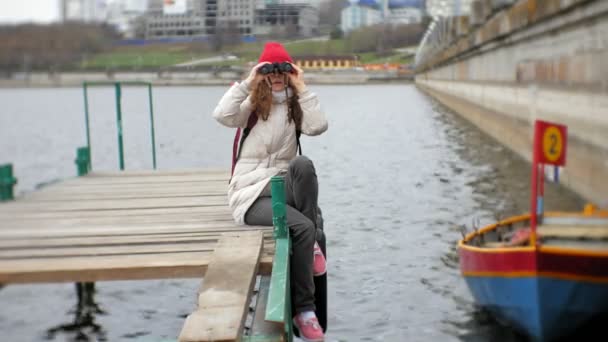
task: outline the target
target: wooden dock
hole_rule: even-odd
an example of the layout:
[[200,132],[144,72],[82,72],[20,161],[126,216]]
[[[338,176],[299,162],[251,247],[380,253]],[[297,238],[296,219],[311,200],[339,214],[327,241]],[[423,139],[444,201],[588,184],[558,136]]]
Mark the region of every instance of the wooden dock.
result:
[[224,172],[152,172],[93,173],[49,186],[11,202],[0,204],[0,283],[50,282],[191,277],[199,277],[203,275],[210,261],[217,242],[223,233],[259,230],[265,233],[265,248],[260,264],[260,271],[265,274],[271,271],[273,246],[272,227],[249,227],[235,225],[228,208],[226,192],[229,175]]
[[[180,337],[181,341],[230,341],[240,339],[257,275],[271,274],[275,244],[272,235],[273,227],[238,226],[234,223],[227,202],[228,173],[216,171],[150,171],[124,172],[107,173],[97,172],[50,185],[12,201],[0,203],[0,283],[87,282],[112,280],[174,278],[205,278],[199,294],[198,307],[188,318]],[[277,323],[277,329],[262,328],[267,339],[273,330],[279,338],[268,340],[283,340],[283,326]]]

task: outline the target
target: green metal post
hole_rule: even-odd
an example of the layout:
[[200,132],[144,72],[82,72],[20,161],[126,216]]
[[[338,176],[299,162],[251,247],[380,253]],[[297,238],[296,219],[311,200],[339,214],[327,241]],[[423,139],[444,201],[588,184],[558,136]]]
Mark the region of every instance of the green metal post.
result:
[[[86,131],[87,147],[89,151],[89,156],[90,154],[91,147],[90,138],[90,131],[89,114],[88,93],[88,86],[87,82],[83,82],[84,102]],[[92,161],[89,157],[89,170],[92,169]]]
[[81,147],[77,149],[77,156],[75,160],[77,167],[78,176],[83,176],[87,174],[90,170],[90,151],[88,147]]
[[[131,81],[123,82],[83,82],[84,103],[86,128],[87,146],[89,149],[89,155],[91,155],[90,125],[89,116],[90,113],[88,99],[88,88],[96,86],[105,86],[112,85],[115,89],[118,139],[119,159],[119,165],[121,170],[124,170],[125,166],[125,162],[123,138],[122,111],[122,86],[144,86],[148,87],[150,117],[151,125],[151,137],[153,166],[155,170],[157,167],[157,162],[155,136],[154,114],[152,88],[152,84],[148,82]],[[89,170],[92,170],[92,158],[89,158],[90,165]]]
[[157,168],[156,159],[155,136],[154,120],[153,109],[152,84],[148,84],[149,106],[150,114],[151,136],[152,152],[153,162],[153,168],[155,169]]
[[14,187],[17,183],[17,179],[13,177],[13,168],[12,164],[6,164],[4,165],[0,165],[0,201],[6,201],[14,199]]
[[115,82],[116,104],[117,124],[119,152],[119,156],[120,170],[124,170],[124,160],[123,139],[122,119],[121,102],[121,95],[122,97],[121,89],[121,85],[118,81],[116,84]]
[[284,181],[283,177],[276,176],[271,178],[271,194],[272,198],[273,220],[274,231],[273,234],[275,239],[282,238],[287,238],[288,236],[286,213],[286,205],[284,185]]
[[271,189],[274,231],[273,235],[275,239],[275,251],[265,320],[283,323],[285,326],[285,331],[288,341],[292,341],[293,337],[291,306],[290,275],[290,261],[291,241],[287,225],[284,182],[283,177],[273,177],[271,180]]

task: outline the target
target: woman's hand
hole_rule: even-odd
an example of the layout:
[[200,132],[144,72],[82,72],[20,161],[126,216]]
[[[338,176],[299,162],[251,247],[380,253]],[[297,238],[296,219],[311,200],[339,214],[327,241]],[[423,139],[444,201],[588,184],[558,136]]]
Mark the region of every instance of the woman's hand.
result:
[[259,83],[260,81],[264,80],[265,76],[258,72],[259,68],[264,65],[270,63],[266,62],[263,62],[253,67],[248,77],[245,81],[248,85],[249,90],[255,89]]
[[304,74],[303,70],[298,66],[296,64],[292,64],[292,65],[296,71],[295,73],[289,73],[288,75],[290,82],[291,85],[295,88],[296,92],[296,93],[300,94],[304,92],[306,90],[306,86],[304,82],[303,74]]

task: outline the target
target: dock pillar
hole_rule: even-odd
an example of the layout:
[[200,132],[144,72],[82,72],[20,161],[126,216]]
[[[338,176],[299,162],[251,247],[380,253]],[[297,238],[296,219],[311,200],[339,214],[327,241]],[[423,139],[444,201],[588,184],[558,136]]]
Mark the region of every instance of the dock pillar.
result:
[[17,179],[13,175],[13,168],[12,164],[6,164],[4,165],[0,165],[0,201],[6,201],[14,199],[14,187],[17,183]]
[[[75,283],[78,301],[77,306],[77,312],[82,312],[86,310],[86,308],[93,309],[94,312],[101,312],[94,299],[95,287],[95,282],[90,282],[80,283]],[[91,164],[90,151],[88,147],[81,147],[77,149],[77,155],[75,160],[78,176],[83,176],[89,173]]]

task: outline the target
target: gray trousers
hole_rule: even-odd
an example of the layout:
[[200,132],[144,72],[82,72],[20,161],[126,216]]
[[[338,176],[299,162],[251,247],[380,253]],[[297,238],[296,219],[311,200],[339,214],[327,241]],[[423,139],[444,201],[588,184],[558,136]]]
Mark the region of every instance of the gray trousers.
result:
[[[292,251],[290,267],[291,271],[292,306],[295,314],[306,311],[315,311],[315,306],[313,272],[313,253],[318,215],[318,187],[317,178],[314,166],[311,160],[303,156],[298,156],[290,162],[288,171],[285,177],[286,205],[287,222],[292,240]],[[245,223],[249,225],[273,226],[271,198],[264,192],[254,203],[245,214]]]

